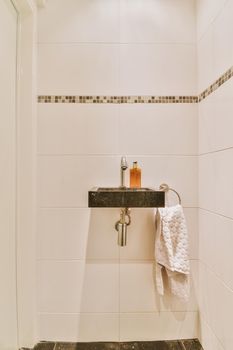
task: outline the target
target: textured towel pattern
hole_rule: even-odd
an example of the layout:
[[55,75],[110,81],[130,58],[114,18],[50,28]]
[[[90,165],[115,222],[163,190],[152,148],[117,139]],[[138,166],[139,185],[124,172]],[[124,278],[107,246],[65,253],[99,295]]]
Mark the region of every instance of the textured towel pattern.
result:
[[155,241],[156,279],[156,283],[159,294],[164,295],[164,274],[166,273],[169,288],[172,294],[178,297],[184,301],[187,301],[189,297],[189,272],[190,270],[188,252],[188,234],[183,210],[181,205],[177,205],[171,207],[161,208],[156,211],[156,237]]

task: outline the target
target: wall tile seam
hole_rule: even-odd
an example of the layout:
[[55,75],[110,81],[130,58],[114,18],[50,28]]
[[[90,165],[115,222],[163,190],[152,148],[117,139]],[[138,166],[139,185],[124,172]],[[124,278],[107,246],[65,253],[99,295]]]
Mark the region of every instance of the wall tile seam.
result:
[[83,316],[104,316],[108,317],[110,316],[119,317],[119,314],[121,313],[115,312],[79,312],[75,313],[63,312],[43,312],[38,311],[37,314],[38,317],[65,317],[75,317],[79,318]]
[[[45,259],[41,258],[43,259],[36,259],[36,263],[38,267],[41,263],[51,264],[49,263],[58,264],[64,263],[65,264],[75,263],[79,264],[83,263],[85,265],[107,265],[108,263],[115,266],[115,267],[119,267],[120,271],[119,279],[121,277],[121,273],[122,273],[121,269],[123,265],[150,265],[150,266],[154,265],[155,261],[154,259],[132,259],[120,258],[120,260],[114,259],[70,259]],[[195,258],[191,257],[189,261],[191,265],[196,266],[199,262],[199,258]],[[191,272],[192,274],[192,270],[191,268]]]
[[[112,311],[106,312],[51,312],[41,311],[37,311],[37,315],[39,316],[54,315],[76,316],[83,315],[113,315],[117,316],[120,314],[124,315],[127,314],[133,315],[137,314],[141,315],[142,314],[147,314],[151,315],[164,313],[162,314],[171,314],[171,310],[156,310],[154,311],[133,311],[135,312],[129,311],[123,311],[117,312],[119,311],[111,312]],[[197,309],[193,310],[173,310],[172,313],[194,313],[192,314],[199,313]]]
[[[37,153],[36,155],[38,158],[43,157],[78,157],[82,158],[95,157],[101,158],[99,157],[114,158],[121,158],[123,154],[119,153],[115,154],[115,153],[110,154],[110,153],[106,154],[100,153],[93,154],[95,153],[44,153]],[[149,154],[151,153],[145,154],[131,154],[123,153],[128,157],[141,157],[145,158],[166,157],[198,157],[201,155],[198,153],[188,153],[184,154],[178,153],[170,154],[172,153],[167,153]]]
[[37,99],[38,103],[66,103],[99,104],[164,104],[168,104],[199,103],[202,101],[219,88],[226,82],[233,77],[233,66],[232,66],[208,87],[197,96],[187,96],[171,95],[167,96],[151,95],[120,95],[122,96],[114,95],[74,95],[38,95]]
[[216,272],[216,271],[213,270],[209,264],[204,261],[200,258],[199,259],[199,263],[203,264],[205,268],[206,269],[217,279],[220,284],[232,294],[232,298],[233,296],[233,288],[232,288],[229,286],[228,285]]
[[198,37],[198,36],[197,34],[197,39],[196,44],[198,44],[200,42],[210,29],[211,27],[221,14],[225,8],[227,4],[229,1],[230,0],[225,0],[222,6],[212,19],[211,19],[209,23],[206,27],[203,33]]
[[[98,208],[91,208],[87,206],[38,206],[37,209],[40,210],[45,210],[49,209],[54,210],[65,209],[63,210],[76,209],[83,209],[90,210],[94,209],[98,210],[102,209],[100,207]],[[200,209],[200,207],[198,206],[192,206],[182,205],[183,209]],[[118,210],[121,208],[106,208],[104,209]],[[141,208],[131,208],[132,210],[139,209]],[[154,208],[146,208],[151,210]]]
[[[119,263],[118,258],[105,258],[107,259],[101,258],[45,258],[41,257],[37,258],[36,257],[36,262],[40,263],[41,262],[48,262],[48,263],[52,262],[56,263],[65,262],[63,263],[81,262],[89,264],[94,264],[94,263],[98,264],[103,263],[103,264],[108,262],[113,264],[118,264]],[[139,259],[141,260],[136,260],[139,261],[148,262],[148,263],[152,260],[144,259]],[[131,261],[130,258],[129,260]]]
[[[104,264],[108,262],[114,263],[116,265],[120,265],[128,263],[133,264],[152,264],[156,261],[153,259],[137,259],[131,258],[133,259],[127,258],[120,258],[120,261],[116,258],[110,259],[104,259],[100,258],[88,259],[83,258],[83,259],[79,258],[75,259],[66,259],[40,258],[36,258],[36,262],[38,263],[43,262],[51,262],[58,263],[62,262],[67,263],[77,262],[81,262],[89,264],[93,264],[96,263],[97,265],[102,263]],[[188,258],[189,262],[198,262],[200,258]]]
[[229,217],[220,213],[213,211],[203,207],[198,207],[198,209],[204,211],[208,213],[210,213],[214,215],[219,216],[223,218],[227,219],[231,221],[233,221],[233,217]]
[[73,45],[110,45],[114,46],[129,45],[136,45],[140,46],[147,45],[154,45],[167,46],[165,45],[174,46],[187,46],[196,47],[196,40],[190,41],[179,41],[175,42],[169,41],[118,41],[120,40],[112,41],[80,41],[76,40],[78,41],[37,41],[36,45],[41,46],[55,46],[62,45],[66,46]]
[[[120,262],[118,259],[119,258],[105,258],[107,259],[99,258],[76,258],[72,259],[66,258],[58,258],[60,259],[54,258],[36,258],[36,261],[39,262],[43,261],[44,262],[62,262],[66,263],[71,262],[83,262],[88,264],[89,263],[95,263],[97,264],[111,262],[111,263],[120,264],[125,262],[138,263],[149,263],[147,264],[154,262],[154,259],[134,259],[120,258]],[[198,260],[196,259],[188,259],[191,260]]]
[[201,318],[203,322],[204,321],[205,324],[215,337],[222,349],[223,350],[225,350],[225,348],[222,343],[221,341],[216,334],[214,330],[210,325],[206,318],[205,319],[205,315],[200,311],[199,310],[200,316],[200,320]]
[[[130,259],[120,258],[120,262],[117,258],[102,259],[104,258],[85,258],[69,259],[63,258],[65,259],[59,258],[61,259],[53,258],[37,258],[36,261],[38,264],[42,262],[49,263],[53,262],[54,263],[82,263],[86,263],[86,265],[91,264],[100,264],[104,265],[108,263],[110,264],[119,265],[126,263],[137,264],[141,263],[146,264],[150,264],[154,262],[154,260],[145,258],[146,259]],[[193,260],[197,260],[195,259],[189,259],[190,261]]]
[[221,152],[232,150],[233,150],[233,146],[231,146],[229,147],[216,149],[216,150],[206,152],[200,153],[197,155],[200,157],[210,155],[219,154]]

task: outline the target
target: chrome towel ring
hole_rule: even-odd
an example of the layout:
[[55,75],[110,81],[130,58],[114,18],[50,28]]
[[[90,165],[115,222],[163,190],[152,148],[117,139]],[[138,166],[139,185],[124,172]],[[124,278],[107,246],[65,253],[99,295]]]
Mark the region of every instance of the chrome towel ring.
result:
[[160,185],[159,189],[162,191],[166,192],[170,191],[174,192],[177,196],[179,201],[180,206],[181,204],[181,198],[178,192],[172,188],[170,188],[168,184],[163,183],[163,184]]

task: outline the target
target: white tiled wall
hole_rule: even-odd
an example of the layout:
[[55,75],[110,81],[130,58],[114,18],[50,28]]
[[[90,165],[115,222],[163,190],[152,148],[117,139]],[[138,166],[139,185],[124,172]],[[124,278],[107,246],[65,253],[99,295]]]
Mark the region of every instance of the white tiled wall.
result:
[[128,43],[119,45],[120,55],[120,59],[119,87],[117,93],[125,95],[154,95],[196,95],[196,70],[195,59],[196,47],[192,44],[172,44],[162,43],[140,44]]
[[233,51],[231,42],[231,38],[233,33],[233,23],[232,21],[233,5],[232,1],[228,0],[197,0],[197,24],[198,39],[197,43],[198,49],[198,91],[200,92],[217,79],[228,69],[232,66],[233,58]]
[[[198,251],[197,224],[198,199],[197,194],[197,115],[198,109],[196,104],[130,105],[38,104],[38,226],[37,239],[38,291],[38,338],[48,340],[80,341],[109,340],[152,340],[197,337],[197,310],[196,295],[198,289],[196,283]],[[38,94],[103,94],[144,95],[148,94],[183,95],[196,94],[195,29],[195,1],[171,0],[144,1],[116,0],[75,1],[51,0],[39,14],[39,87]],[[87,208],[87,190],[94,186],[118,186],[120,179],[119,172],[121,155],[126,155],[130,165],[137,159],[142,169],[142,185],[154,187],[165,181],[178,190],[183,200],[190,234],[190,253],[193,280],[192,295],[188,305],[178,303],[168,296],[161,301],[154,288],[152,266],[154,255],[154,215],[152,209],[133,209],[127,248],[118,248],[114,223],[119,219],[119,209],[97,209],[91,210]]]
[[[231,248],[233,243],[233,201],[232,197],[233,191],[232,177],[233,173],[232,161],[233,157],[233,141],[232,137],[233,123],[232,115],[233,101],[233,84],[231,79],[199,104],[199,204],[199,251],[200,257],[199,278],[200,337],[205,350],[231,350],[233,338],[231,326],[232,322],[233,300],[233,261]],[[198,12],[198,24],[199,37],[198,46],[199,68],[199,88],[201,89],[217,78],[225,71],[232,66],[233,58],[232,36],[233,24],[233,1],[199,1]]]
[[169,0],[164,3],[161,1],[147,0],[147,7],[142,0],[133,1],[129,0],[113,0],[81,1],[69,0],[65,3],[61,0],[56,1],[52,0],[39,14],[39,67],[38,74],[39,86],[38,90],[40,94],[109,94],[138,94],[191,95],[196,93],[195,36],[195,1],[175,0]]

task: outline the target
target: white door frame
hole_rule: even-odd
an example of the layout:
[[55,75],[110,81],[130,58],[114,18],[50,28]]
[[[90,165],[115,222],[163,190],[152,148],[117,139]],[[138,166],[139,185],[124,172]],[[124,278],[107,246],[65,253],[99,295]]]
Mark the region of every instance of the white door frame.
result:
[[12,0],[19,14],[18,29],[17,92],[17,135],[16,137],[17,153],[16,157],[17,161],[17,192],[16,196],[17,220],[16,228],[17,262],[17,306],[18,328],[18,347],[33,347],[37,341],[36,336],[36,229],[36,102],[37,98],[36,89],[36,72],[37,18],[37,9],[34,0]]

